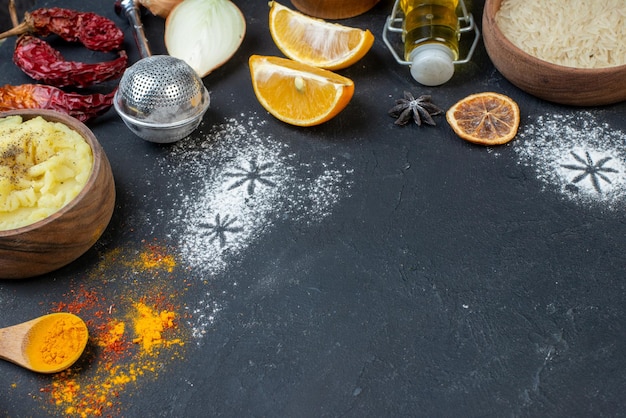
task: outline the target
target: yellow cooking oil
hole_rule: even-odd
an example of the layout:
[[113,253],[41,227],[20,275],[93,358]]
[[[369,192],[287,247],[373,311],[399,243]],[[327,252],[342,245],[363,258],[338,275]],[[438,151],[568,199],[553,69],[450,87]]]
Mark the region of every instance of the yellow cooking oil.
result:
[[454,60],[458,59],[459,53],[459,26],[456,11],[459,0],[400,0],[400,6],[404,14],[403,30],[404,52],[405,60],[411,60],[413,51],[420,46],[427,44],[438,44],[447,47],[451,52]]

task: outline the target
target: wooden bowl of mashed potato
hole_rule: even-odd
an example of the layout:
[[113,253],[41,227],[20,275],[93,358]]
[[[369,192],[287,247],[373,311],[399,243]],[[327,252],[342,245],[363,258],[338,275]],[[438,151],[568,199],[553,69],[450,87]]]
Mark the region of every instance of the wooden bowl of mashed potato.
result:
[[575,106],[595,106],[612,104],[626,100],[626,3],[622,0],[610,0],[606,2],[587,2],[585,7],[573,7],[570,3],[559,0],[486,0],[483,13],[482,28],[485,48],[494,65],[505,78],[521,89],[539,98],[556,103]]
[[111,219],[115,202],[115,184],[110,164],[100,144],[92,132],[82,123],[74,118],[58,112],[43,110],[21,110],[0,113],[0,279],[16,279],[33,277],[54,271],[70,263],[82,255],[99,239]]

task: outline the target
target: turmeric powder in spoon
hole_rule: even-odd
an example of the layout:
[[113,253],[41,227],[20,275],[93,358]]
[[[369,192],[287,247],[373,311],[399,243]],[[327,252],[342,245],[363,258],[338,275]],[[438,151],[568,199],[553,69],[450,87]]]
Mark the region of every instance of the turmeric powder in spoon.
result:
[[40,317],[24,323],[0,329],[0,357],[36,372],[45,373],[53,373],[61,371],[71,366],[80,357],[86,346],[88,339],[88,329],[83,320],[77,316],[69,313],[55,313]]

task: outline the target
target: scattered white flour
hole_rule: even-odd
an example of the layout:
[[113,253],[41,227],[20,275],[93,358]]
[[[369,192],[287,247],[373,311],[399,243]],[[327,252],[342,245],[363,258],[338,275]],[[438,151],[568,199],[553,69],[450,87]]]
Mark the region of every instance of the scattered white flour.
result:
[[189,313],[187,323],[191,327],[192,337],[198,340],[202,339],[214,322],[217,315],[223,308],[216,298],[210,292],[206,292],[203,298],[195,302],[195,308],[187,305],[186,310]]
[[594,113],[586,110],[565,115],[552,114],[539,116],[528,120],[513,145],[514,151],[519,155],[521,164],[533,168],[538,178],[544,185],[544,190],[556,190],[568,199],[579,204],[592,205],[600,204],[609,209],[621,208],[626,200],[626,134],[598,121]]
[[294,222],[318,223],[331,213],[332,207],[350,191],[351,179],[347,177],[352,172],[334,159],[317,163],[307,162],[307,158],[289,151],[289,141],[278,141],[262,130],[265,123],[248,115],[242,115],[239,120],[231,119],[224,124],[211,127],[208,132],[198,132],[205,137],[195,142],[190,139],[178,143],[170,150],[162,167],[170,178],[180,178],[187,184],[184,188],[175,183],[172,187],[182,192],[176,211],[165,218],[169,219],[168,232],[177,237],[182,259],[192,268],[214,275],[222,272],[241,257],[244,250],[259,240],[278,219],[288,219]]
[[[332,213],[333,207],[343,198],[349,196],[352,184],[352,169],[345,166],[345,162],[332,154],[322,158],[318,155],[300,155],[290,149],[290,141],[273,138],[265,122],[254,115],[242,114],[238,120],[233,118],[218,126],[202,127],[191,137],[174,144],[159,163],[164,177],[181,180],[168,185],[168,194],[177,200],[171,213],[159,211],[159,221],[167,232],[177,243],[181,265],[186,265],[198,280],[210,280],[225,273],[245,255],[245,251],[253,244],[260,243],[277,221],[296,223],[301,227],[308,227],[320,222]],[[200,338],[212,324],[216,315],[224,306],[218,300],[224,296],[207,293],[204,298],[196,301],[188,308],[192,315],[194,336]]]

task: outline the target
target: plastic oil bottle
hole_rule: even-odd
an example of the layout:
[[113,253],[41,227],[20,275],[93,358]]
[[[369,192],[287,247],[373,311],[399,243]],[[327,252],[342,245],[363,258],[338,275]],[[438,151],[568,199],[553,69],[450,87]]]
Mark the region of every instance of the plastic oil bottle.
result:
[[400,6],[404,14],[403,31],[404,51],[405,59],[411,62],[411,73],[414,79],[423,85],[432,86],[440,85],[448,81],[454,74],[454,61],[458,59],[459,53],[459,25],[456,11],[459,0],[400,0]]

